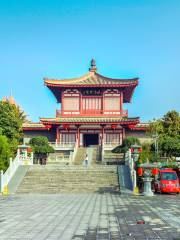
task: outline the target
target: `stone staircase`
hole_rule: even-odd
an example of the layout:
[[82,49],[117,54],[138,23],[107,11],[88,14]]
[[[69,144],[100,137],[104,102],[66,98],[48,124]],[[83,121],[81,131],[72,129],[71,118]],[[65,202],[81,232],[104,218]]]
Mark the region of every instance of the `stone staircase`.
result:
[[113,164],[115,165],[124,164],[124,154],[122,153],[113,153],[109,150],[105,150],[107,151],[104,151],[104,163],[109,165],[113,165]]
[[86,152],[86,148],[84,147],[79,147],[76,153],[75,159],[74,162],[75,165],[82,165],[84,160],[85,160]]
[[50,165],[46,165],[38,166],[40,165],[35,165],[30,167],[23,180],[17,189],[17,193],[37,193],[41,194],[74,193],[89,193],[98,192],[102,193],[107,192],[118,192],[119,190],[118,183],[117,166],[106,166],[100,165],[92,166],[87,168],[82,166],[70,166]]
[[93,164],[93,165],[97,163],[101,162],[101,156],[100,147],[98,146],[94,146],[92,147],[93,149],[93,154],[91,164]]
[[65,152],[60,152],[50,153],[47,160],[47,164],[59,164],[64,165],[69,164],[70,151],[63,151]]

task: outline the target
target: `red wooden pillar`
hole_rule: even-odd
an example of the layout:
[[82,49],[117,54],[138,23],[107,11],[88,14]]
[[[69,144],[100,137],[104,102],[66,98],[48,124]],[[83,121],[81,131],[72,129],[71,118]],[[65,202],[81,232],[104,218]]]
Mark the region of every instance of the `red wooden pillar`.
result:
[[101,125],[102,129],[102,130],[101,134],[102,132],[101,145],[103,145],[104,141],[104,129],[105,125]]
[[104,114],[105,108],[105,101],[104,92],[103,90],[102,97],[102,114]]
[[60,131],[59,126],[57,126],[56,131],[56,140],[59,145],[60,142]]
[[104,126],[102,126],[102,145],[104,142]]
[[83,103],[82,94],[81,92],[79,97],[80,99],[80,103],[79,101],[80,105],[80,114],[82,114],[83,110]]
[[61,112],[62,116],[64,113],[64,92],[62,90],[62,95],[61,100],[62,98],[61,103]]
[[123,92],[121,92],[120,95],[120,109],[122,115],[123,109]]
[[79,148],[80,145],[80,125],[77,125],[77,144]]
[[125,137],[125,130],[126,129],[122,128],[122,141]]

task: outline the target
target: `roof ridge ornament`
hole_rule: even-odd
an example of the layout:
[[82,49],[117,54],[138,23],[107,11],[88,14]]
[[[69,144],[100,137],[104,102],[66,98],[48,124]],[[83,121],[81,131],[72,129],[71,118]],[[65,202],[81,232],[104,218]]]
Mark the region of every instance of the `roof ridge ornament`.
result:
[[93,57],[90,64],[90,66],[89,71],[92,72],[96,72],[97,70],[96,63]]

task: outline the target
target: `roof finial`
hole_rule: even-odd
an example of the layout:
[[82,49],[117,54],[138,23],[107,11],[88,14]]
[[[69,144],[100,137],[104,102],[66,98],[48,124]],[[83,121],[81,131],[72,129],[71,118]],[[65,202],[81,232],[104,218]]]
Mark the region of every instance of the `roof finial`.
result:
[[98,71],[97,70],[96,63],[94,59],[95,58],[92,58],[90,66],[89,71],[94,72]]

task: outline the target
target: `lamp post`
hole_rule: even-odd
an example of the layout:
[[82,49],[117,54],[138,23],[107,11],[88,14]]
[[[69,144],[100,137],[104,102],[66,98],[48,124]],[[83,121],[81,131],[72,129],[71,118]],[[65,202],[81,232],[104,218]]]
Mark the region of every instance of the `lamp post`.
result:
[[153,178],[152,177],[152,172],[153,170],[153,174],[157,174],[157,171],[154,170],[158,168],[157,164],[143,163],[145,164],[140,164],[140,167],[143,168],[144,172],[143,170],[143,178],[144,186],[143,195],[146,196],[154,196],[154,192],[153,194],[151,187],[151,183]]

